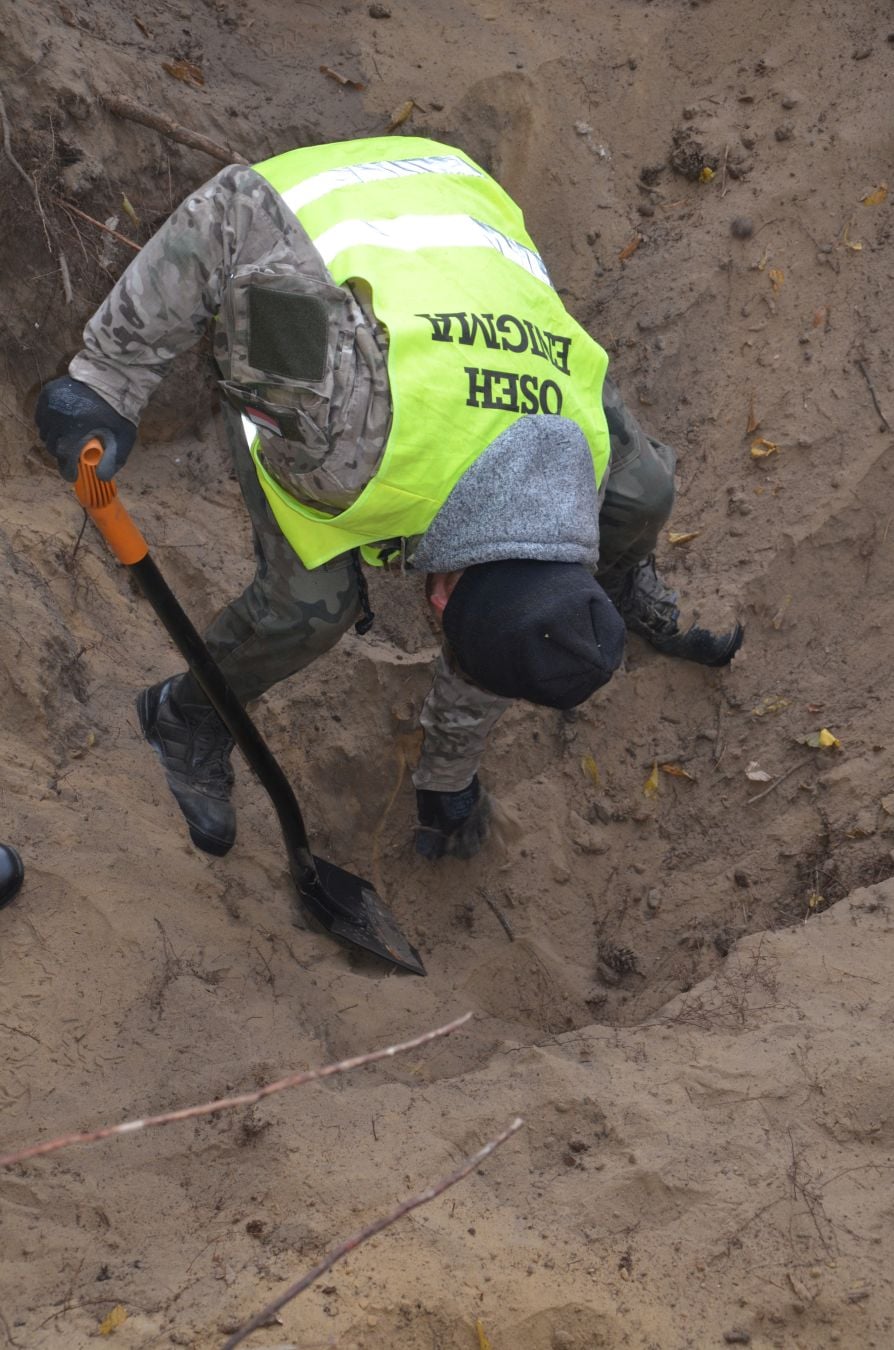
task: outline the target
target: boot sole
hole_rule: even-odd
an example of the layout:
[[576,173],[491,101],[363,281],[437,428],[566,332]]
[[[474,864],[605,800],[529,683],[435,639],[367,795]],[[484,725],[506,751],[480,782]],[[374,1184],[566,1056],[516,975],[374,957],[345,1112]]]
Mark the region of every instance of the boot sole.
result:
[[[158,739],[154,737],[150,729],[155,724],[159,703],[158,685],[140,691],[137,700],[137,711],[143,737],[155,752],[161,762],[164,770],[163,749]],[[171,786],[169,773],[165,769],[165,775],[175,800],[186,822],[191,840],[198,849],[212,856],[224,857],[232,848],[236,838],[222,838],[204,832],[188,820]]]

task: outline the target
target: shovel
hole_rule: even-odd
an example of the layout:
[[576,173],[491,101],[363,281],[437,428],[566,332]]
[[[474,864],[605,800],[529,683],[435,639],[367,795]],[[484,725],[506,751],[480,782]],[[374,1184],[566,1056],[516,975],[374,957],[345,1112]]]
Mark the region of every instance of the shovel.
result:
[[99,481],[94,470],[104,451],[100,440],[93,438],[82,449],[75,494],[118,560],[127,566],[228,731],[267,792],[277,812],[293,881],[304,907],[336,940],[367,951],[417,975],[426,973],[417,951],[405,938],[370,883],[333,864],[312,855],[300,808],[287,778],[149,554],[148,545],[118,497],[115,483]]

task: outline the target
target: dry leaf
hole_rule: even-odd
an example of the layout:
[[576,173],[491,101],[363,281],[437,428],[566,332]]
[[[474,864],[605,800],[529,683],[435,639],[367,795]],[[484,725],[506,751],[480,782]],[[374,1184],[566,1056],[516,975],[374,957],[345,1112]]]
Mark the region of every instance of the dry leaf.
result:
[[760,703],[750,711],[753,716],[760,717],[768,714],[775,715],[779,713],[789,706],[789,700],[773,695],[768,695],[761,699]]
[[878,187],[860,199],[863,204],[869,206],[877,205],[882,203],[886,200],[888,193],[888,189],[886,183],[880,183]]
[[894,816],[894,794],[881,798],[880,805],[882,810],[889,816]]
[[106,1336],[113,1334],[127,1320],[128,1314],[123,1305],[119,1304],[113,1308],[101,1322],[99,1326],[99,1335]]
[[140,18],[134,15],[134,21],[136,25],[145,36],[150,39],[154,36],[152,32]]
[[698,177],[698,181],[705,183],[710,182],[715,176],[715,171],[708,166],[704,166],[701,170]]
[[364,83],[347,77],[327,65],[321,65],[319,68],[320,72],[343,86],[349,87],[358,91],[362,91],[365,87]]
[[836,737],[827,729],[824,728],[803,738],[799,738],[802,743],[812,748],[825,749],[842,749],[840,740]]
[[766,458],[780,450],[778,445],[764,438],[759,438],[752,443],[750,450],[751,457],[754,459],[761,459]]
[[701,530],[687,532],[680,532],[668,531],[668,537],[669,543],[674,546],[680,546],[686,544],[699,537]]
[[478,1317],[475,1324],[479,1345],[479,1350],[492,1350],[491,1343],[484,1329],[482,1321]]
[[581,764],[582,770],[591,780],[595,787],[599,787],[601,783],[599,768],[593,756],[589,754],[582,756]]
[[850,226],[848,223],[844,229],[840,241],[844,246],[853,251],[861,251],[863,247],[862,243],[857,241],[851,241],[849,237],[849,230]]
[[648,798],[654,797],[658,793],[659,779],[658,765],[656,760],[650,775],[643,787],[643,795]]
[[785,278],[784,273],[781,269],[775,268],[771,268],[768,273],[772,288],[774,294],[778,293],[784,283]]
[[754,390],[751,390],[749,398],[749,406],[747,423],[746,428],[746,435],[751,435],[757,430],[760,425],[760,419],[756,416],[754,402]]
[[814,911],[824,903],[824,897],[820,894],[816,892],[811,892],[808,897],[808,901],[807,901],[809,910]]
[[830,310],[827,305],[823,305],[814,311],[812,322],[813,328],[823,327],[827,329],[830,315]]
[[416,106],[414,100],[409,99],[397,108],[392,114],[389,122],[385,129],[387,133],[392,131],[407,121]]
[[772,619],[771,624],[774,630],[778,631],[781,629],[785,614],[793,599],[793,595],[787,595],[784,599],[780,607]]
[[659,766],[661,771],[670,776],[695,781],[694,776],[681,766],[674,763],[663,763]]
[[644,237],[637,233],[622,249],[618,255],[618,261],[622,263],[626,262],[638,248]]
[[769,782],[773,778],[770,774],[760,768],[757,761],[750,761],[746,770],[746,776],[750,781],[759,782]]
[[139,218],[132,204],[126,195],[122,194],[122,208],[125,213],[130,219],[134,225],[138,227],[140,223]]
[[162,62],[162,68],[173,77],[183,82],[192,83],[198,86],[203,86],[205,82],[203,74],[199,67],[183,58],[180,58],[173,62]]

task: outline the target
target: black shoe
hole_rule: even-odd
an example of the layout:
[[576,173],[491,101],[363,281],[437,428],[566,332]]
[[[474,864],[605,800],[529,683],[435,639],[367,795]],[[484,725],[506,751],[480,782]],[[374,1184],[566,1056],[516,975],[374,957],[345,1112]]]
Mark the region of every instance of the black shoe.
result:
[[11,845],[0,845],[0,908],[12,901],[20,889],[24,878],[24,868],[20,855]]
[[214,709],[204,702],[180,703],[177,698],[178,685],[184,677],[177,677],[143,690],[136,701],[142,733],[161,759],[169,786],[188,823],[191,839],[199,849],[216,856],[224,856],[234,844],[236,833],[235,812],[230,799],[234,778],[230,757],[234,742]]
[[418,823],[415,836],[415,852],[431,861],[435,861],[446,855],[467,859],[476,855],[488,837],[490,817],[490,798],[482,787],[476,774],[467,788],[457,791],[416,790]]
[[681,633],[679,629],[679,596],[657,574],[655,559],[653,555],[631,569],[621,574],[609,574],[598,579],[622,617],[628,630],[643,638],[660,652],[712,667],[728,665],[742,644],[745,629],[738,622],[727,633],[717,634],[696,625]]

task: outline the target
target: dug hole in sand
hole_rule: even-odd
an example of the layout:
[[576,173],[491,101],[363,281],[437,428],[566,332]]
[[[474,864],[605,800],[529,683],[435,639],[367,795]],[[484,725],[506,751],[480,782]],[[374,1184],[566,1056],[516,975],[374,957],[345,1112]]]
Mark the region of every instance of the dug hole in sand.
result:
[[[180,1345],[212,1350],[344,1237],[449,1172],[519,1114],[527,1124],[469,1179],[353,1253],[250,1338],[249,1345],[423,1350],[590,1350],[594,1347],[891,1347],[894,1118],[892,651],[892,378],[890,145],[891,17],[887,5],[658,0],[310,5],[279,0],[123,7],[102,0],[8,2],[5,16],[0,466],[3,593],[0,657],[0,837],[21,849],[28,873],[19,899],[0,914],[0,1150],[250,1090],[297,1069],[408,1039],[471,1009],[469,1027],[414,1053],[238,1110],[39,1157],[0,1175],[0,1344],[36,1350]],[[571,312],[611,351],[613,372],[640,420],[679,451],[678,504],[658,562],[704,623],[743,618],[747,643],[728,672],[667,661],[631,638],[623,671],[573,718],[515,706],[494,733],[483,774],[500,807],[497,835],[481,859],[430,866],[412,854],[414,726],[435,649],[416,579],[373,578],[377,625],[266,698],[257,719],[297,790],[317,852],[373,880],[426,961],[427,980],[385,976],[293,922],[293,892],[269,799],[239,764],[237,848],[223,861],[196,853],[135,719],[135,692],[179,666],[147,604],[131,589],[34,438],[35,393],[77,350],[80,328],[134,252],[187,192],[217,171],[214,159],[103,107],[102,94],[120,94],[255,161],[296,145],[394,131],[460,144],[513,193]],[[166,380],[119,485],[169,582],[200,627],[251,575],[250,533],[218,430],[207,353],[200,349]]]

